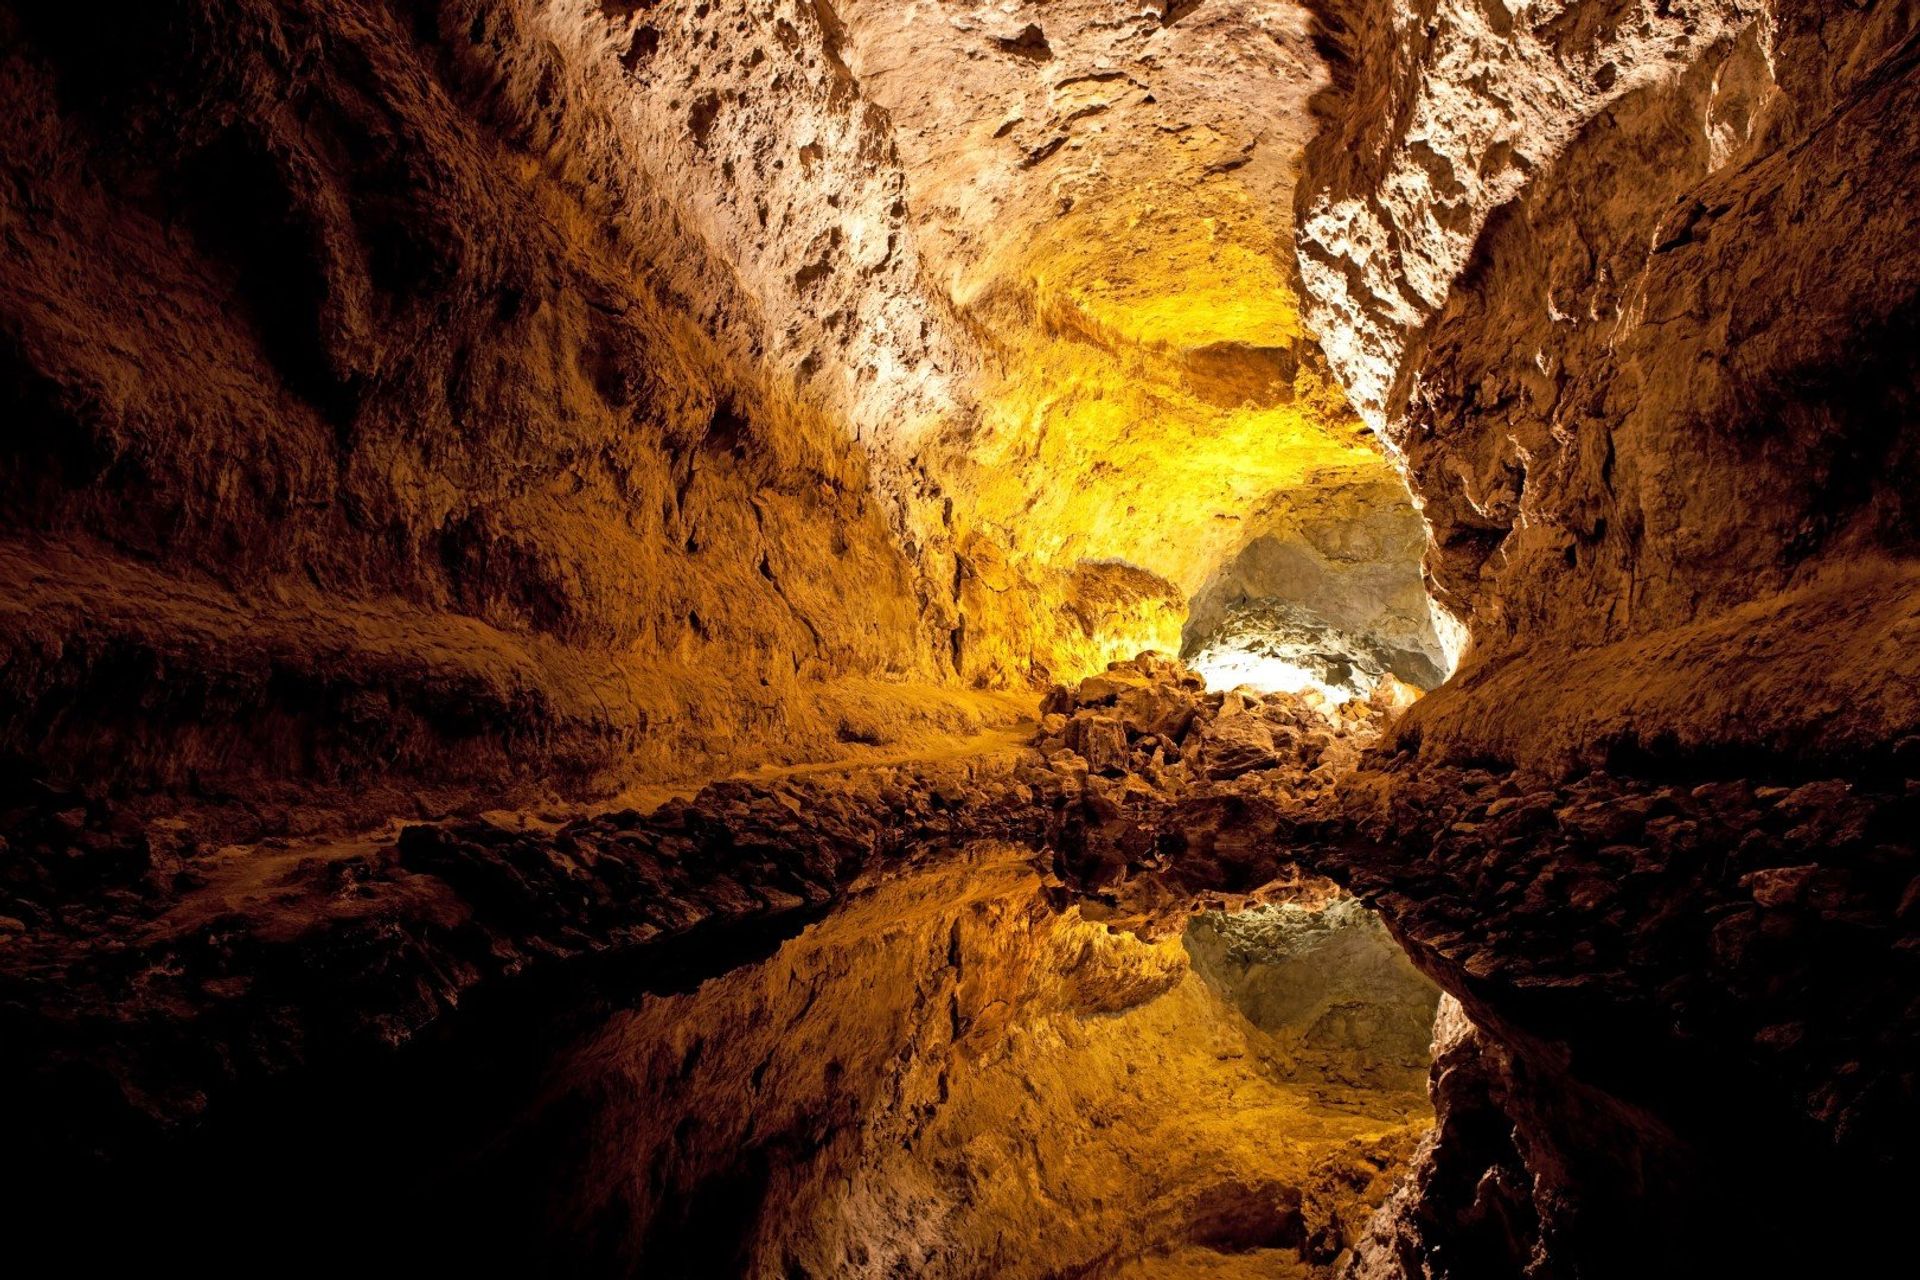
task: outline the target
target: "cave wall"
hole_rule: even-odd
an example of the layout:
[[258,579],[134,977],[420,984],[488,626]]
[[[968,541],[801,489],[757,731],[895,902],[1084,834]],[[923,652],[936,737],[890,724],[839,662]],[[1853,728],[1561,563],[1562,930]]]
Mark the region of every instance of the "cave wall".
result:
[[1406,499],[1404,486],[1392,480],[1358,481],[1359,492],[1347,492],[1347,486],[1327,484],[1276,503],[1260,520],[1262,530],[1222,562],[1191,598],[1182,635],[1182,653],[1190,657],[1241,606],[1269,599],[1300,605],[1337,630],[1366,637],[1401,656],[1400,676],[1426,690],[1440,683],[1450,671],[1449,641],[1440,632],[1451,619],[1436,610],[1426,590],[1420,563],[1426,548],[1427,527]]
[[436,807],[495,784],[573,792],[838,751],[841,740],[968,731],[1007,713],[963,688],[1025,689],[1178,641],[1187,599],[1252,540],[1288,536],[1287,495],[1321,487],[1397,508],[1390,467],[1301,324],[1290,235],[1293,173],[1323,69],[1300,7],[967,7],[530,0],[367,0],[319,9],[263,0],[171,0],[94,22],[25,4],[6,9],[5,281],[0,288],[0,370],[11,405],[3,526],[6,749],[70,777],[256,803],[316,781],[364,809]]
[[1352,1263],[1352,1277],[1773,1274],[1868,1270],[1869,1242],[1819,1224],[1872,1217],[1910,1195],[1915,1040],[1911,1013],[1915,867],[1904,809],[1916,792],[1912,639],[1920,625],[1912,518],[1916,274],[1912,180],[1919,157],[1920,7],[1910,3],[1421,3],[1318,5],[1334,75],[1295,199],[1307,312],[1356,408],[1392,446],[1431,530],[1428,581],[1473,637],[1459,674],[1403,716],[1392,744],[1351,778],[1345,797],[1377,848],[1332,855],[1422,967],[1465,1005],[1436,1062],[1437,1137]]
[[[282,832],[321,783],[364,816],[687,774],[976,727],[1005,709],[962,688],[1052,680],[1177,636],[1184,608],[1313,578],[1290,553],[1344,528],[1411,550],[1396,462],[1428,522],[1427,584],[1473,631],[1470,659],[1336,803],[1326,786],[1354,752],[1235,713],[1191,750],[1222,778],[1297,748],[1321,779],[1281,825],[1236,802],[1086,858],[1107,877],[1138,852],[1177,849],[1182,903],[1300,843],[1363,893],[1481,1029],[1451,1022],[1437,1081],[1442,1133],[1361,1266],[1401,1275],[1626,1272],[1643,1242],[1757,1215],[1808,1260],[1850,1208],[1897,1204],[1912,1109],[1913,812],[1920,585],[1912,560],[1917,5],[1744,0],[1348,2],[1231,6],[703,4],[614,0],[172,0],[82,13],[18,4],[0,9],[0,388],[1,750],[87,787],[167,787],[265,812],[254,835]],[[770,1171],[730,1158],[776,1145],[796,1203],[887,1224],[1019,1196],[966,1137],[1043,1124],[988,1070],[956,1130],[925,1133],[966,1175],[912,1203],[878,1201],[912,1176],[889,1147],[955,1058],[949,919],[930,911],[884,967],[911,1025],[818,1027],[867,1053],[855,1074],[885,1123],[855,1130],[814,1042],[766,1043],[807,997],[746,972],[651,1017],[569,1083],[615,1095],[634,1149],[589,1130],[603,1184],[572,1199],[644,1223],[670,1180],[694,1209]],[[67,930],[99,947],[93,1050],[117,1058],[125,1027],[180,990],[235,1007],[253,1051],[300,1057],[224,895],[265,892],[248,848],[208,860],[204,829],[107,830],[109,805],[4,771],[28,893],[5,936]],[[398,1039],[526,945],[563,953],[674,899],[596,850],[628,844],[617,814],[586,843],[609,888],[582,919],[520,902],[584,902],[575,833],[515,843],[526,865],[429,834],[375,859],[287,872],[351,925],[339,947],[272,961],[289,996],[399,989]],[[439,874],[472,875],[506,922],[421,985],[401,927],[366,903]],[[1169,759],[1088,706],[1038,739],[1105,822]],[[791,909],[791,880],[719,832],[677,876],[752,865],[703,889],[732,910]],[[177,928],[218,962],[123,961],[116,935],[198,887],[215,861],[226,875]],[[1064,1174],[1074,1266],[1138,1223],[1080,1166]],[[1395,601],[1363,626],[1420,629],[1411,575],[1365,553],[1342,590]],[[1050,988],[1074,957],[1038,952],[1006,990],[1064,1017],[1118,1013]],[[772,1051],[791,1091],[760,1115],[716,1099]],[[33,1007],[70,1019],[74,986],[56,966],[26,963]],[[779,849],[822,821],[813,797],[780,802]],[[953,1269],[1053,1265],[985,1241]],[[195,1033],[187,1073],[237,1071],[218,1038]],[[65,878],[101,877],[100,914],[64,914]],[[934,802],[866,815],[897,836],[948,805]],[[1014,816],[1049,794],[1022,782],[988,807]],[[716,1114],[730,1131],[690,1145],[675,1124]],[[848,1242],[810,1240],[827,1271],[855,1258]],[[688,1048],[709,1012],[732,1043]],[[1348,495],[1305,521],[1298,492]],[[798,1232],[757,1242],[774,1270]],[[678,1088],[684,1115],[637,1114]],[[886,1038],[930,1049],[901,1068]],[[834,1176],[872,1177],[857,1204]]]
[[1158,578],[1166,604],[1128,624],[1121,608],[1096,660],[1179,647],[1182,605],[1254,538],[1296,538],[1283,509],[1306,494],[1337,494],[1355,518],[1406,511],[1407,503],[1376,441],[1351,411],[1300,319],[1291,240],[1292,181],[1311,123],[1304,104],[1326,80],[1307,11],[1292,0],[1207,5],[1150,3],[1121,9],[1095,0],[881,4],[850,0],[839,5],[845,61],[865,94],[891,121],[925,285],[954,317],[976,358],[968,412],[917,439],[897,474],[913,537],[929,566],[952,562],[963,586],[959,663],[970,678],[1076,677],[1100,665],[1018,616],[974,606],[966,594],[1022,582],[1036,619],[1083,613],[1091,578],[1126,564],[1136,599]]
[[[244,792],[260,774],[354,785],[392,776],[419,786],[533,778],[558,787],[752,758],[785,741],[834,741],[841,708],[880,700],[867,681],[937,680],[948,663],[920,631],[914,579],[834,398],[802,394],[768,308],[784,299],[713,230],[705,196],[627,124],[638,37],[618,27],[639,5],[182,3],[130,7],[112,21],[25,5],[5,11],[6,189],[0,320],[9,401],[4,527],[6,747],[100,779]],[[844,132],[834,156],[875,144],[823,70],[809,118]],[[822,333],[835,371],[878,358],[855,336]],[[935,703],[924,717],[947,729],[979,722],[976,708]],[[847,185],[868,206],[887,196]]]
[[1915,6],[1728,3],[1323,5],[1323,27],[1338,68],[1296,200],[1309,313],[1358,408],[1394,444],[1433,531],[1428,567],[1438,598],[1468,623],[1475,642],[1465,675],[1408,720],[1432,750],[1558,760],[1733,746],[1812,753],[1884,748],[1916,723],[1908,639],[1915,625],[1912,516],[1915,274],[1910,178],[1916,154]]

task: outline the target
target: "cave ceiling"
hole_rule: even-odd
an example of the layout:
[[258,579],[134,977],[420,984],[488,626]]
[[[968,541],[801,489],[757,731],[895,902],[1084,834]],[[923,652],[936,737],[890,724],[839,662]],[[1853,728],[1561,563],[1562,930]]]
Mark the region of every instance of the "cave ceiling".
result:
[[[701,145],[677,153],[706,235],[724,245],[768,313],[769,346],[870,445],[883,494],[899,505],[917,548],[1065,569],[1086,561],[1121,560],[1163,578],[1183,601],[1280,512],[1313,503],[1344,512],[1404,500],[1392,465],[1345,400],[1301,324],[1289,218],[1299,157],[1312,126],[1308,100],[1327,82],[1307,8],[1297,3],[881,3],[825,1],[721,17],[700,6],[612,7],[613,45],[631,67],[639,118],[686,123]],[[731,189],[750,169],[773,181],[748,199]]]

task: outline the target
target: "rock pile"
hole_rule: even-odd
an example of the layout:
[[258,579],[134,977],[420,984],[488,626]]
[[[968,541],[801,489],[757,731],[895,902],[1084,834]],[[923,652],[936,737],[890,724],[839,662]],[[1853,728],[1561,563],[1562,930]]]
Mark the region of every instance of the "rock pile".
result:
[[1299,694],[1261,693],[1247,689],[1208,693],[1203,680],[1177,661],[1154,653],[1144,653],[1072,686],[1054,686],[1042,704],[1042,719],[1034,743],[1052,766],[1070,776],[1133,777],[1158,790],[1180,795],[1210,782],[1230,781],[1251,774],[1285,769],[1290,786],[1318,788],[1355,766],[1360,751],[1376,739],[1389,714],[1410,699],[1411,689],[1388,676],[1376,699],[1333,706],[1315,690]]
[[154,867],[153,849],[141,824],[77,790],[53,786],[21,769],[0,767],[0,937],[58,927],[71,907],[85,903],[89,916],[105,911],[137,912],[148,888],[147,877]]
[[1557,783],[1486,769],[1414,768],[1404,759],[1394,771],[1358,775],[1343,797],[1357,826],[1329,868],[1376,905],[1429,964],[1449,971],[1478,1019],[1523,996],[1535,1031],[1592,1036],[1600,1009],[1657,1018],[1678,1047],[1694,1041],[1742,1044],[1749,1065],[1799,1094],[1800,1105],[1835,1144],[1890,1161],[1909,1151],[1920,1034],[1907,1010],[1920,973],[1920,780],[1848,781],[1828,778],[1774,786],[1741,779],[1663,782],[1597,772]]
[[1301,867],[1296,829],[1316,822],[1335,782],[1356,764],[1412,690],[1389,678],[1370,701],[1331,707],[1318,693],[1211,692],[1180,662],[1149,652],[1046,696],[1034,743],[1048,769],[1065,781],[1073,804],[1054,841],[1060,877],[1127,926],[1155,931],[1178,927],[1196,906],[1225,909],[1268,900],[1324,901],[1339,892],[1331,882]]
[[[672,946],[697,937],[723,964],[729,948],[798,928],[860,875],[963,839],[999,837],[1041,845],[1069,811],[1067,782],[1022,753],[943,765],[755,783],[718,783],[646,815],[631,810],[517,828],[475,818],[406,827],[393,841],[306,850],[291,846],[188,859],[169,874],[134,865],[144,837],[114,833],[111,814],[31,782],[39,799],[11,830],[3,915],[0,934],[0,1006],[12,1069],[34,1085],[16,1097],[59,1097],[51,1079],[83,1080],[94,1144],[107,1154],[199,1116],[220,1094],[343,1055],[405,1045],[482,986],[556,962],[623,956],[646,988],[649,954],[678,967]],[[78,876],[97,863],[117,869],[106,882]]]
[[580,954],[649,943],[701,928],[774,918],[824,907],[857,876],[922,850],[985,837],[1042,843],[1066,800],[1064,784],[1023,762],[1005,759],[917,772],[896,768],[768,783],[724,782],[645,814],[631,809],[577,819],[557,828],[511,829],[481,820],[407,827],[396,844],[400,867],[444,881],[503,945],[523,947],[533,942],[558,954]]

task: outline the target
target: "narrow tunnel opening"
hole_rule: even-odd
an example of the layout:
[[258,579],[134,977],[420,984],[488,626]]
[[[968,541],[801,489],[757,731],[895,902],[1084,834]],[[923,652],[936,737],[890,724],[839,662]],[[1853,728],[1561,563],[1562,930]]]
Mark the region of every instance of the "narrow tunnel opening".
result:
[[1244,686],[1263,692],[1299,693],[1312,690],[1333,706],[1352,698],[1366,699],[1390,679],[1424,693],[1450,675],[1453,662],[1422,576],[1426,529],[1403,487],[1389,479],[1370,482],[1335,482],[1279,496],[1256,520],[1259,531],[1217,566],[1191,600],[1181,638],[1181,656],[1215,691]]

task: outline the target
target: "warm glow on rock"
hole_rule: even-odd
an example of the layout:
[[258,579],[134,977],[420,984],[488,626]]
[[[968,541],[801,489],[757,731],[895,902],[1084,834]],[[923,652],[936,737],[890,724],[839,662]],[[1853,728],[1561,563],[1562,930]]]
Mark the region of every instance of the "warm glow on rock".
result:
[[1235,217],[1235,187],[1220,178],[1186,190],[1167,182],[1068,212],[1034,241],[1021,265],[1019,305],[997,305],[998,366],[978,433],[967,441],[972,514],[1022,552],[1055,563],[1114,557],[1149,569],[1191,595],[1219,562],[1258,531],[1261,510],[1295,489],[1392,474],[1377,446],[1304,352],[1272,228],[1243,207]]
[[[1186,187],[1170,182],[1074,207],[1030,243],[1002,291],[979,302],[995,357],[977,426],[950,439],[940,469],[955,499],[956,518],[984,532],[1031,575],[1093,561],[1124,561],[1165,580],[1180,598],[1190,598],[1299,493],[1322,493],[1323,519],[1358,518],[1397,484],[1390,465],[1303,341],[1274,233],[1227,178],[1214,178]],[[1062,650],[1050,665],[1056,677],[1098,670]],[[1140,648],[1172,649],[1167,636],[1135,635]]]
[[[987,5],[847,6],[848,61],[865,92],[888,111],[902,156],[918,254],[980,348],[967,411],[915,445],[903,469],[937,498],[912,508],[923,546],[953,545],[970,565],[990,542],[996,573],[1040,606],[1010,604],[1014,591],[962,598],[959,667],[967,679],[996,684],[1023,670],[1065,679],[1100,669],[1093,655],[1131,656],[1126,647],[1176,649],[1165,623],[1144,631],[1128,599],[1102,611],[1078,581],[1072,608],[1047,608],[1085,563],[1122,563],[1164,581],[1166,597],[1190,602],[1248,542],[1272,533],[1305,494],[1320,495],[1322,522],[1363,517],[1382,498],[1405,510],[1395,471],[1331,378],[1301,320],[1291,221],[1293,171],[1306,102],[1322,75],[1304,9],[1260,0],[1248,4],[1120,15],[1101,5],[1054,6],[1027,19]],[[1410,568],[1418,550],[1393,546]]]
[[1227,611],[1208,633],[1195,639],[1186,662],[1215,691],[1245,686],[1261,692],[1298,693],[1313,690],[1333,704],[1371,697],[1383,685],[1396,699],[1401,689],[1413,691],[1435,684],[1446,672],[1434,662],[1435,650],[1399,648],[1379,635],[1345,630],[1311,609],[1276,599],[1246,602]]
[[[1423,1057],[1436,994],[1355,903],[1316,901],[1273,921],[1210,917],[1201,937],[1150,942],[1050,907],[1023,850],[982,844],[941,866],[878,884],[758,966],[745,966],[686,995],[647,1001],[612,1018],[556,1071],[555,1103],[541,1120],[592,1154],[568,1174],[593,1210],[633,1185],[661,1194],[669,1221],[705,1174],[766,1134],[801,1130],[815,1115],[843,1116],[830,1142],[767,1144],[782,1195],[741,1250],[811,1276],[935,1275],[1028,1278],[1115,1272],[1134,1258],[1151,1264],[1169,1239],[1187,1248],[1195,1266],[1243,1257],[1284,1275],[1314,1246],[1328,1259],[1357,1232],[1426,1127]],[[706,1262],[734,1245],[689,1232],[684,1255]],[[1290,1003],[1260,985],[1274,963],[1286,964]],[[650,1167],[676,1181],[649,1182]]]
[[1920,1134],[1920,438],[1920,0],[154,0],[0,6],[0,1128],[13,1181],[0,1207],[8,1275],[406,1274],[817,1280],[1616,1280],[1881,1274]]
[[[1179,179],[1142,182],[1123,192],[1101,193],[1078,202],[1044,230],[1022,260],[1040,295],[1071,303],[1089,326],[1122,342],[1175,353],[1191,353],[1226,344],[1266,350],[1288,344],[1300,337],[1298,304],[1291,283],[1290,250],[1279,238],[1273,212],[1256,209],[1245,188],[1225,174],[1201,177],[1183,173],[1189,148],[1168,147],[1164,168]],[[1143,170],[1155,167],[1141,156]]]

